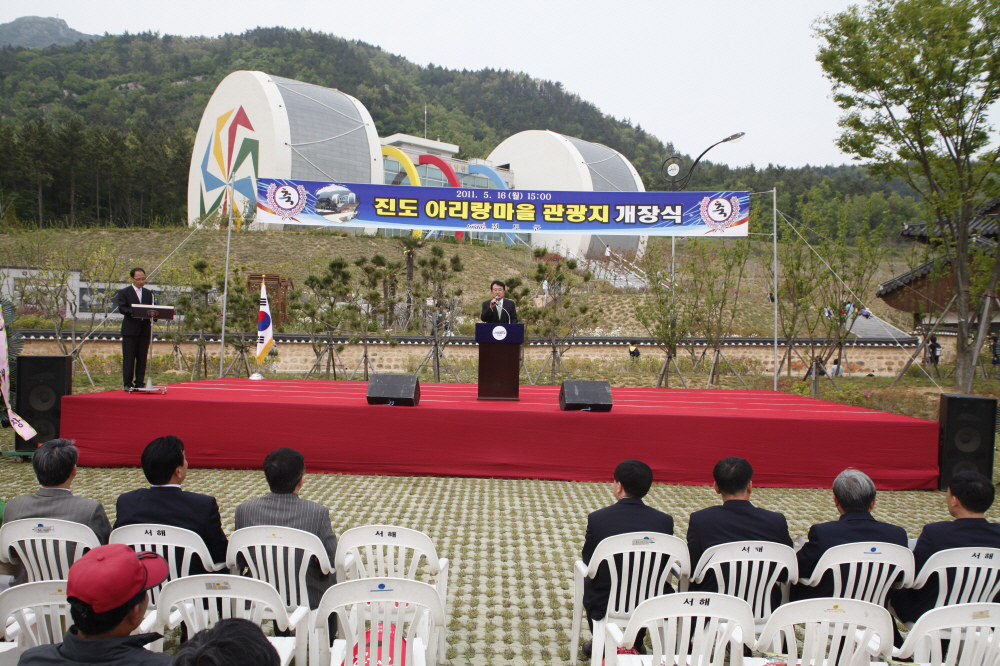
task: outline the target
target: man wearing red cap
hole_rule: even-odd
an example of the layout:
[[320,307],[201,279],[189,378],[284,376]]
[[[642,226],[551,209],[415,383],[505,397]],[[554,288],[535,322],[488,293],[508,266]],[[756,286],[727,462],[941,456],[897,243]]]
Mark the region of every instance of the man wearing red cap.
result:
[[121,666],[156,666],[168,664],[172,661],[167,655],[146,650],[144,646],[163,637],[157,633],[130,635],[143,621],[148,604],[147,590],[163,582],[168,572],[167,564],[163,558],[153,553],[137,553],[121,543],[94,548],[71,566],[66,590],[73,622],[62,643],[31,648],[21,655],[18,666],[46,666],[58,664],[113,664]]

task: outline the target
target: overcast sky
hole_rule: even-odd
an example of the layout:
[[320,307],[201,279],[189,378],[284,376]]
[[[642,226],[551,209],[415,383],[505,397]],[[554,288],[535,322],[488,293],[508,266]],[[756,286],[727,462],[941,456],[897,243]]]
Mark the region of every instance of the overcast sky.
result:
[[272,2],[219,0],[33,0],[27,3],[0,1],[0,24],[24,15],[59,16],[72,28],[90,34],[152,31],[177,35],[217,35],[262,26],[306,28],[373,44],[423,66],[430,63],[454,69],[508,69],[563,83],[564,88],[617,118],[627,118],[692,156],[734,132],[747,132],[742,142],[715,147],[707,159],[736,166],[773,163],[788,166],[839,164],[851,161],[834,146],[840,112],[831,99],[831,88],[815,59],[819,44],[810,26],[819,16],[844,10],[852,3],[846,0],[618,0],[462,2],[427,0],[413,3],[378,0]]

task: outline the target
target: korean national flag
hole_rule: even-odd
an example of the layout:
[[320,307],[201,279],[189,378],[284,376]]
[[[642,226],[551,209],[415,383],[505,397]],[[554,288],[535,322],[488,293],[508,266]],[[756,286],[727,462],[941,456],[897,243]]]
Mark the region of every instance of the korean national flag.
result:
[[258,323],[258,335],[256,357],[258,364],[262,364],[267,355],[274,346],[272,323],[266,288],[263,280],[261,284],[260,305]]

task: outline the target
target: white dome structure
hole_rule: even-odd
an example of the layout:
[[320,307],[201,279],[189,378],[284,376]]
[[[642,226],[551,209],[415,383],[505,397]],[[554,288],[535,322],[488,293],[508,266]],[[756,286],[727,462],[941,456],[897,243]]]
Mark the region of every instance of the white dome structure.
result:
[[194,145],[189,175],[188,198],[188,224],[216,213],[229,214],[230,206],[235,220],[240,222],[256,204],[257,177],[305,180],[324,180],[363,183],[381,183],[383,176],[381,146],[371,116],[360,101],[337,90],[252,71],[237,71],[226,77],[216,89],[203,114]]

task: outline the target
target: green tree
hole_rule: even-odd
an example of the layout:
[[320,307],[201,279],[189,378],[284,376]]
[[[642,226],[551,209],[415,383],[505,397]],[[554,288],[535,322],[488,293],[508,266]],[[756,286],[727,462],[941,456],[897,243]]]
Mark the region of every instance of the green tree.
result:
[[998,155],[987,116],[1000,94],[1000,13],[996,0],[872,0],[868,3],[817,21],[816,32],[824,42],[817,57],[833,86],[836,103],[847,112],[840,121],[839,148],[868,165],[869,172],[887,179],[898,178],[921,195],[935,219],[927,231],[937,236],[954,277],[958,333],[955,384],[960,390],[971,391],[977,354],[985,338],[985,325],[975,334],[972,321],[981,296],[994,293],[1000,273],[1000,252],[996,255],[983,291],[974,289],[970,275],[970,223],[975,209],[995,182]]
[[678,292],[667,264],[666,244],[650,243],[645,254],[639,262],[649,282],[649,287],[642,300],[635,304],[635,313],[637,318],[666,356],[655,386],[659,387],[662,383],[669,389],[669,365],[673,362],[676,370],[676,353],[678,345],[688,333],[691,323],[690,319],[691,311],[686,305],[687,291],[683,288]]

